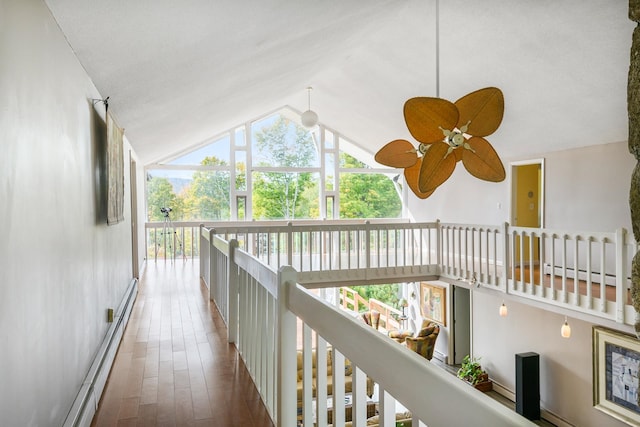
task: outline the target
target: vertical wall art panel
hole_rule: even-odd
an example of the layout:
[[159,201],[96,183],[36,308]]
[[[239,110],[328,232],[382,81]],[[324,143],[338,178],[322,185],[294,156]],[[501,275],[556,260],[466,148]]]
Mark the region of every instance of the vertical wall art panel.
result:
[[123,130],[118,127],[111,115],[107,112],[106,116],[107,126],[107,160],[108,180],[107,221],[108,225],[113,225],[124,220],[124,171],[123,148]]

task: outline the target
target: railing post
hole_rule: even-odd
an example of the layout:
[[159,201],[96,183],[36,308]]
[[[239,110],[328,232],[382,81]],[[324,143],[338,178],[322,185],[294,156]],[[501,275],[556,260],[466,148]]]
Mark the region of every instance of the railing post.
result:
[[228,269],[227,269],[228,303],[228,343],[236,343],[238,339],[238,327],[239,301],[238,268],[235,262],[235,253],[239,245],[237,239],[232,239],[229,242]]
[[289,266],[282,266],[278,272],[277,321],[277,352],[278,356],[277,363],[277,394],[278,398],[276,416],[278,427],[295,427],[297,416],[297,367],[296,344],[297,339],[296,324],[296,317],[288,308],[288,295],[289,287],[296,286],[297,278],[296,270]]
[[209,290],[209,300],[215,300],[215,291],[214,286],[218,286],[216,279],[217,277],[215,252],[214,247],[214,243],[215,229],[211,228],[209,231],[209,260],[208,258],[209,266],[209,273],[210,277]]
[[508,284],[508,275],[510,268],[509,261],[510,263],[509,252],[509,240],[510,226],[508,222],[504,222],[503,227],[503,257],[502,261],[503,265],[503,273],[502,288],[505,293],[509,293]]
[[438,270],[436,274],[441,274],[443,269],[442,264],[442,250],[443,252],[442,243],[442,235],[441,237],[442,230],[441,223],[438,218],[436,221],[436,261]]
[[371,238],[370,234],[371,232],[370,221],[368,220],[366,221],[365,222],[365,258],[366,256],[365,266],[366,270],[365,273],[366,275],[368,271],[371,266],[371,247],[370,249]]
[[292,222],[288,222],[287,227],[288,227],[287,238],[287,264],[290,266],[294,265],[293,264],[293,226]]
[[[205,240],[202,236],[204,225],[203,223],[199,224],[199,233],[198,238],[200,242],[200,250],[201,254],[200,254],[202,257],[202,248],[204,247],[204,243],[203,240]],[[205,274],[205,270],[204,264],[201,257],[200,259],[199,268],[200,274],[200,278],[204,279]]]
[[627,275],[626,268],[627,253],[626,236],[627,231],[623,228],[616,229],[616,321],[619,323],[624,323],[625,308],[627,299],[626,290]]

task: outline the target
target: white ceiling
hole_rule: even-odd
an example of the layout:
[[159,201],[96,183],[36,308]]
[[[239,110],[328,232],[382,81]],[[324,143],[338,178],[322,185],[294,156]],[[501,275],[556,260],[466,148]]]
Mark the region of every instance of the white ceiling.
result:
[[568,148],[627,140],[626,84],[633,23],[627,18],[628,2],[619,0],[439,0],[440,43],[436,42],[436,0],[134,0],[45,0],[84,67],[103,96],[110,96],[109,106],[143,163],[148,164],[202,142],[248,120],[288,104],[301,112],[307,109],[307,86],[313,86],[312,107],[319,115],[321,123],[342,133],[372,154],[392,139],[411,139],[401,114],[404,102],[413,96],[436,96],[436,48],[439,44],[439,96],[454,101],[469,92],[491,85],[502,89],[505,97],[505,117],[499,130],[488,138],[503,158],[524,157]]

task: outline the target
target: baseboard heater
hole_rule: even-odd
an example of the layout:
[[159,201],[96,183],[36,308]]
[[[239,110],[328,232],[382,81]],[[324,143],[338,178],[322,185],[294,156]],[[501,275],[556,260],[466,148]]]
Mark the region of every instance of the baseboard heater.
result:
[[114,314],[114,318],[95,357],[63,425],[65,427],[89,427],[95,414],[119,345],[130,316],[133,305],[137,295],[138,287],[138,280],[134,278],[130,283],[120,305]]
[[[612,274],[605,274],[604,281],[606,285],[611,286],[616,286],[616,276]],[[592,283],[601,283],[602,281],[600,272],[591,272],[591,278]],[[587,282],[587,274],[586,270],[577,270],[578,276],[578,280]],[[571,279],[575,278],[576,273],[574,268],[566,268],[566,277]],[[563,267],[555,266],[553,270],[555,276],[562,277],[563,271]],[[550,265],[545,263],[544,266],[544,275],[551,275],[552,269]]]

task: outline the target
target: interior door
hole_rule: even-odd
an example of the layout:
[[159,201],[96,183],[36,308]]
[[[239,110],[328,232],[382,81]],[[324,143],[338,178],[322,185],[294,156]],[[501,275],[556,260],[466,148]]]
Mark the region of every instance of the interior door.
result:
[[462,359],[471,352],[471,291],[466,288],[452,285],[453,293],[452,303],[453,319],[453,364],[458,365],[462,363]]
[[[538,228],[543,227],[544,175],[543,160],[535,160],[530,162],[524,162],[512,164],[512,213],[511,224],[515,226]],[[519,238],[515,241],[515,261],[517,265],[526,265],[539,263],[539,239],[536,238],[532,245],[527,236],[521,246]],[[520,249],[522,245],[523,251],[521,255]],[[533,247],[533,253],[530,252]]]

